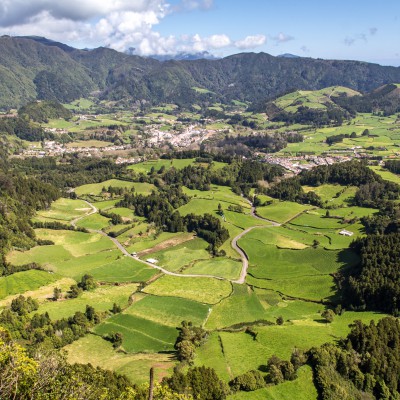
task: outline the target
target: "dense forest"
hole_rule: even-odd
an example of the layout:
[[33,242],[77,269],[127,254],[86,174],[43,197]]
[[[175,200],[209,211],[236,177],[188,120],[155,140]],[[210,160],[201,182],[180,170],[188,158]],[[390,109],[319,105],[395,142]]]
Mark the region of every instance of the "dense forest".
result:
[[29,103],[22,107],[18,110],[18,114],[20,117],[24,116],[28,117],[32,121],[40,123],[45,123],[49,121],[47,120],[60,118],[64,119],[68,119],[72,117],[72,113],[59,103],[56,101],[39,101]]
[[301,185],[308,185],[317,187],[327,183],[333,184],[349,185],[359,187],[354,198],[354,204],[360,206],[378,208],[386,207],[386,203],[398,199],[400,192],[400,186],[395,183],[386,181],[380,176],[370,169],[365,163],[356,161],[347,162],[330,165],[325,165],[319,166],[308,171],[304,171],[295,177],[281,181],[267,190],[267,193],[271,196],[283,200],[296,201],[300,203],[321,206],[322,202],[318,195],[313,192],[305,193]]
[[5,253],[12,247],[24,249],[30,248],[36,244],[35,234],[29,222],[30,218],[34,215],[37,210],[45,209],[61,195],[58,189],[48,184],[32,178],[23,177],[6,170],[0,170],[0,269],[2,272],[9,270],[4,258]]
[[360,257],[361,261],[357,268],[347,272],[346,281],[343,287],[345,302],[354,308],[384,311],[398,316],[400,307],[400,274],[399,265],[400,243],[400,235],[397,233],[391,233],[386,235],[369,235],[366,237],[355,240],[351,245],[351,249],[355,251]]
[[313,367],[315,375],[315,380],[321,399],[337,399],[350,400],[373,399],[397,399],[400,386],[400,342],[400,325],[398,320],[393,318],[384,318],[375,324],[372,320],[369,326],[363,324],[359,321],[355,321],[347,338],[338,345],[328,344],[310,350],[309,361]]

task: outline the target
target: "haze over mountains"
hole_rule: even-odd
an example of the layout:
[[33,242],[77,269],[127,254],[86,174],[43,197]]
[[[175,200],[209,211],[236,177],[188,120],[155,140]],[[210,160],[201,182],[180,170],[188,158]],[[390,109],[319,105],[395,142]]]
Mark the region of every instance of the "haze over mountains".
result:
[[[275,57],[265,53],[241,53],[221,59],[173,60],[163,61],[126,54],[102,47],[91,50],[78,50],[66,45],[43,38],[14,37],[2,36],[0,40],[0,109],[20,106],[34,99],[50,99],[66,102],[97,92],[101,99],[116,100],[140,100],[144,99],[153,103],[162,102],[173,102],[179,104],[193,104],[198,100],[210,98],[214,101],[228,102],[234,99],[250,102],[257,102],[275,97],[292,89],[313,90],[336,85],[345,86],[361,92],[367,92],[387,83],[400,82],[400,68],[355,61],[346,61],[283,57]],[[207,89],[208,93],[193,90],[194,86]]]

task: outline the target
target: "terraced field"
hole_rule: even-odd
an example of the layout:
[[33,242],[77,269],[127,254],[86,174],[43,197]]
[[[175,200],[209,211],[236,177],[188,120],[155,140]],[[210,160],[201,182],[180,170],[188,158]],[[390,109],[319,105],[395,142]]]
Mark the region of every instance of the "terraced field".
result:
[[[348,206],[356,188],[325,184],[317,189],[308,187],[304,190],[315,190],[330,207],[328,217],[325,209],[278,201],[257,208],[257,215],[277,223],[254,217],[249,202],[227,187],[215,186],[209,191],[183,190],[193,198],[178,210],[182,215],[207,212],[219,217],[231,235],[221,248],[227,255],[212,258],[205,241],[186,232],[174,233],[158,232],[143,218],[135,217],[132,210],[114,207],[118,199],[105,199],[93,203],[93,207],[120,215],[130,221],[113,227],[108,218],[102,216],[88,203],[78,200],[61,199],[48,210],[37,215],[39,220],[58,220],[89,229],[90,233],[62,230],[36,229],[37,238],[54,241],[53,245],[35,247],[25,252],[13,250],[6,259],[16,265],[39,262],[47,271],[30,271],[0,278],[0,306],[8,304],[16,293],[30,293],[40,301],[39,312],[48,312],[53,319],[68,317],[90,305],[105,313],[116,303],[124,309],[121,313],[109,316],[92,330],[91,334],[68,346],[68,359],[72,362],[85,361],[126,374],[136,383],[147,381],[147,367],[156,366],[156,376],[160,379],[171,372],[176,360],[171,356],[178,332],[176,328],[185,320],[206,328],[210,333],[209,339],[197,352],[195,365],[206,365],[215,368],[220,377],[227,381],[237,375],[264,365],[272,354],[288,359],[294,346],[305,349],[345,336],[353,319],[360,319],[367,322],[381,318],[381,314],[346,312],[327,325],[320,315],[327,304],[338,296],[332,274],[357,263],[358,259],[347,247],[354,238],[364,234],[358,219],[378,210]],[[299,373],[299,379],[252,393],[230,396],[230,399],[264,398],[285,399],[296,394],[299,399],[317,399],[309,367],[303,367]],[[55,302],[49,300],[55,287],[60,287],[65,297],[68,287],[89,272],[101,285],[95,290],[83,293],[76,298]],[[134,187],[136,193],[150,193],[154,185],[111,180],[103,183],[82,186],[75,191],[83,196],[92,195],[98,200],[103,186]],[[244,263],[237,250],[232,247],[232,239],[253,226],[237,243],[248,258],[249,266],[244,284],[233,283],[240,277]],[[133,165],[134,172],[147,173],[151,168],[171,167],[170,159]],[[122,352],[115,351],[101,336],[117,332],[123,335]],[[173,167],[182,168],[194,160],[172,160]],[[113,240],[105,234],[125,228],[130,228]],[[351,238],[341,236],[338,232],[344,228],[355,233]],[[228,211],[230,205],[241,205],[243,213]],[[249,325],[257,334],[256,340],[245,331]],[[155,266],[145,261],[150,257],[158,260]],[[223,210],[223,217],[216,214],[220,203]],[[276,324],[277,317],[283,317],[283,326]],[[266,196],[260,195],[262,202],[271,200]]]

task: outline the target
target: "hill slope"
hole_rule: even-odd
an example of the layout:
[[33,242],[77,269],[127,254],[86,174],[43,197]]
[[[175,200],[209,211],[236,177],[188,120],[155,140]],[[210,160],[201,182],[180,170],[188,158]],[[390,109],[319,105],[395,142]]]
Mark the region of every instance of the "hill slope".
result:
[[153,59],[119,53],[111,49],[77,50],[43,38],[20,38],[0,37],[0,108],[19,106],[34,99],[47,99],[65,102],[87,95],[92,91],[99,90],[103,99],[117,99],[126,98],[135,100],[144,99],[154,102],[170,101],[188,104],[207,98],[203,93],[195,92],[192,87],[204,88],[216,93],[214,98],[223,101],[238,100],[256,102],[272,98],[292,88],[300,90],[318,90],[325,87],[336,86],[344,86],[360,91],[370,91],[380,86],[393,82],[400,82],[400,68],[382,66],[356,61],[338,61],[303,58],[274,57],[264,53],[243,53],[216,60],[206,60],[172,61],[161,62]]

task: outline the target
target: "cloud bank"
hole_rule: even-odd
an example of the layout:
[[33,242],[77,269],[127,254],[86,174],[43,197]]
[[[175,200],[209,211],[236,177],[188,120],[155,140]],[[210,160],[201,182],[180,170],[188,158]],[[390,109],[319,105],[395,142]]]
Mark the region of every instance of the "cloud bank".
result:
[[214,7],[214,0],[183,0],[178,4],[173,6],[165,0],[73,0],[66,1],[45,0],[0,0],[0,30],[1,34],[44,36],[54,40],[72,43],[83,43],[87,46],[94,47],[101,45],[113,48],[120,51],[135,48],[136,53],[142,55],[156,55],[175,54],[181,52],[196,52],[218,50],[226,48],[234,48],[242,50],[252,49],[265,44],[266,36],[259,34],[235,40],[223,33],[216,33],[209,36],[191,35],[171,36],[162,36],[156,29],[163,19],[173,13],[200,11],[207,11]]

